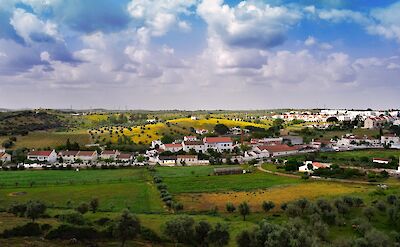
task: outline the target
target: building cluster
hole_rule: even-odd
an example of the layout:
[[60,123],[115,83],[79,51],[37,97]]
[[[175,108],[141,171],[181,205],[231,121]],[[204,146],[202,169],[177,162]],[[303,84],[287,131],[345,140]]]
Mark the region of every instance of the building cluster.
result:
[[130,153],[122,153],[117,150],[106,150],[102,151],[100,155],[95,151],[71,151],[69,150],[56,152],[55,150],[46,150],[42,151],[30,151],[27,155],[27,160],[34,162],[43,163],[47,163],[51,164],[57,162],[70,164],[75,163],[88,164],[92,164],[98,161],[112,161],[126,163],[131,163],[134,159],[134,155]]
[[353,121],[357,119],[363,120],[365,124],[363,128],[377,128],[382,127],[385,123],[389,123],[400,124],[399,118],[400,116],[400,111],[377,111],[369,110],[365,111],[355,110],[338,110],[321,110],[320,112],[302,111],[292,111],[274,115],[271,117],[274,119],[282,119],[286,121],[301,120],[307,122],[326,122],[330,118],[336,118],[339,122],[346,121]]

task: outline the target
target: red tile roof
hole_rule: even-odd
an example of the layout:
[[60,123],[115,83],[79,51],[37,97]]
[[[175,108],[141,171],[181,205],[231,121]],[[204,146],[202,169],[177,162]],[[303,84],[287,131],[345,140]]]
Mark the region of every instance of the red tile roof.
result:
[[177,155],[177,158],[193,158],[191,159],[197,158],[197,155]]
[[134,155],[127,153],[122,153],[118,155],[117,158],[120,159],[129,159]]
[[204,144],[203,141],[185,141],[184,144],[187,145],[203,145]]
[[75,156],[80,152],[78,151],[61,151],[58,153],[62,156]]
[[101,154],[108,155],[113,155],[117,154],[117,151],[115,150],[105,150],[101,152],[103,153]]
[[278,152],[289,151],[293,151],[298,150],[298,148],[294,146],[290,146],[283,144],[281,145],[267,145],[259,146],[257,147],[261,150],[267,150],[269,152]]
[[164,144],[166,148],[183,147],[181,146],[183,145],[179,143],[177,144]]
[[204,140],[205,143],[231,143],[234,141],[229,137],[205,137]]
[[48,156],[46,157],[50,156],[53,151],[32,151],[28,153],[28,156]]
[[79,151],[78,156],[93,156],[96,151]]

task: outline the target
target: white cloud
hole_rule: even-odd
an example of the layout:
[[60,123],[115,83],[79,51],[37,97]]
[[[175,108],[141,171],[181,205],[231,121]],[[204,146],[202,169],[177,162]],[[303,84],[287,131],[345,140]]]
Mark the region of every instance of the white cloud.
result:
[[317,41],[316,40],[314,37],[310,36],[304,41],[304,44],[307,46],[311,46],[315,45]]
[[400,1],[385,8],[379,8],[375,9],[371,12],[371,16],[373,17],[376,22],[368,26],[367,27],[367,31],[371,34],[379,35],[384,37],[388,39],[393,39],[400,43]]
[[[27,43],[31,43],[37,40],[39,41],[45,39],[51,38],[55,40],[62,40],[60,35],[58,33],[57,29],[57,25],[49,21],[43,21],[39,19],[36,15],[29,13],[22,9],[18,8],[14,10],[12,18],[11,17],[10,23],[13,27],[18,35],[22,37]],[[40,34],[40,37],[35,36]]]
[[333,48],[334,47],[330,44],[325,42],[319,42],[315,37],[311,36],[310,36],[304,41],[304,45],[308,47],[318,47],[320,49],[325,50],[329,50]]
[[370,23],[370,19],[363,14],[359,12],[354,11],[345,9],[330,9],[328,10],[319,10],[317,11],[318,15],[319,18],[324,20],[329,21],[336,23],[343,22],[353,22],[364,25]]
[[196,4],[196,0],[181,0],[159,1],[155,2],[150,0],[132,0],[128,5],[128,11],[133,18],[144,22],[144,27],[147,28],[152,36],[160,36],[164,35],[169,31],[176,25],[179,28],[185,31],[190,30],[190,26],[187,22],[180,20],[180,15],[190,15],[190,8]]
[[260,1],[243,1],[234,7],[230,7],[221,0],[203,0],[198,6],[197,13],[208,23],[209,36],[217,37],[224,41],[227,45],[240,47],[264,49],[281,44],[285,40],[287,30],[301,19],[301,12],[294,9],[289,9],[283,6],[271,6]]

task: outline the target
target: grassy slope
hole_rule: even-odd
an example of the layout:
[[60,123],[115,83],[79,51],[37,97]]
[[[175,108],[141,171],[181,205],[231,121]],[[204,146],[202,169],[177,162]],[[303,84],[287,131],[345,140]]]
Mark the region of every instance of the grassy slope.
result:
[[54,147],[62,145],[66,143],[67,139],[70,139],[71,142],[77,142],[81,145],[84,145],[90,143],[90,135],[84,130],[79,130],[77,131],[64,132],[46,131],[39,131],[31,132],[25,136],[18,136],[16,144],[13,148],[20,148],[24,147],[29,148],[45,148],[50,147],[54,148]]

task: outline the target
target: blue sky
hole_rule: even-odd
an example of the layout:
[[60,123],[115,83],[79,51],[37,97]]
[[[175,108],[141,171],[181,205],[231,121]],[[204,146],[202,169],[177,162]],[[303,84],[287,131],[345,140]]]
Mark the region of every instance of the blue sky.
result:
[[256,109],[291,107],[400,108],[398,97],[400,90],[400,1],[336,0],[311,1],[269,0],[230,1],[216,0],[122,0],[118,1],[110,0],[0,0],[0,107],[13,108],[37,107],[60,108],[78,108],[101,107],[115,109]]

